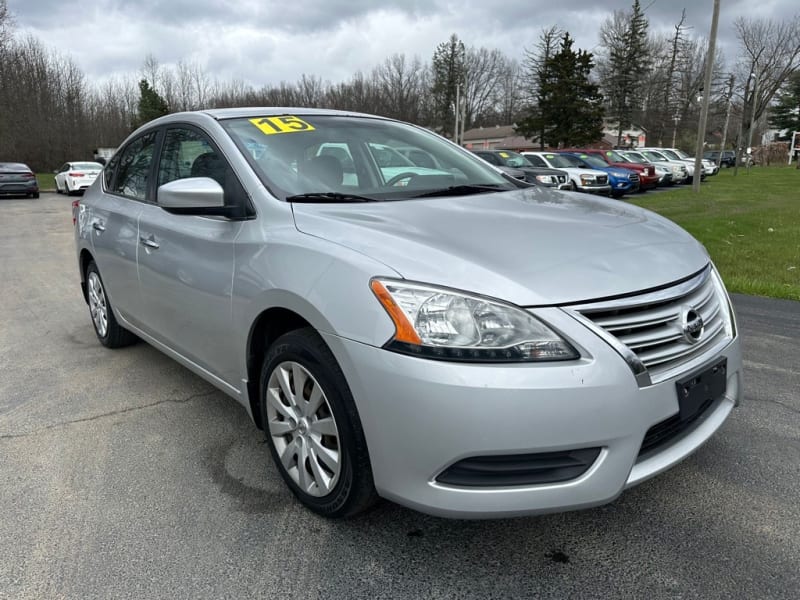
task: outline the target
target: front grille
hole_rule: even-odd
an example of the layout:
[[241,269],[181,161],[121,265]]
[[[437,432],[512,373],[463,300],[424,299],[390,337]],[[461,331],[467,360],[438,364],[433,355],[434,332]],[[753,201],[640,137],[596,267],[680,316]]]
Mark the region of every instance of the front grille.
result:
[[499,487],[555,483],[572,480],[582,475],[592,466],[601,452],[601,448],[595,447],[553,452],[529,454],[476,456],[460,460],[449,467],[436,478],[437,482],[449,485],[471,487]]
[[640,179],[638,174],[631,174],[629,177],[629,181],[631,182],[638,183]]
[[[731,337],[726,327],[729,319],[726,300],[723,293],[716,283],[709,267],[691,279],[667,289],[608,302],[579,306],[576,310],[615,338],[634,353],[648,371],[653,382],[663,379],[668,372],[689,361],[720,342]],[[702,317],[703,327],[699,336],[694,336],[689,332],[688,321],[696,323],[695,315]]]
[[684,420],[680,420],[680,414],[676,414],[652,426],[646,433],[638,455],[640,457],[668,444],[675,438],[690,427],[698,418],[704,414],[714,402],[714,398],[708,398],[701,406],[698,410],[691,418]]
[[597,178],[596,179],[598,184],[606,184],[608,180],[607,176],[597,176]]

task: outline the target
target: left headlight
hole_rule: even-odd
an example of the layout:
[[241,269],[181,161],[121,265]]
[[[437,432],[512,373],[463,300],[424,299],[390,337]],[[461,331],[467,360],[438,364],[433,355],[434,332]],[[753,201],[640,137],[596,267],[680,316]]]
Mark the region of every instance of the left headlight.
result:
[[538,319],[521,308],[491,299],[445,288],[389,279],[375,278],[370,281],[371,289],[393,321],[396,329],[395,335],[383,347],[402,353],[443,360],[474,362],[529,362],[574,360],[580,356],[572,345]]
[[628,177],[628,174],[624,172],[620,171],[612,171],[611,173],[614,177],[623,179]]

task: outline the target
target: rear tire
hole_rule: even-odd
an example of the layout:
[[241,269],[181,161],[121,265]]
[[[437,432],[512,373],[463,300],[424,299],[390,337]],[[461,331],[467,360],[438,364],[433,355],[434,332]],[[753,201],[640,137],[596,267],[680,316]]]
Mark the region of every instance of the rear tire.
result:
[[110,348],[119,348],[130,345],[136,342],[137,338],[133,333],[123,328],[117,321],[95,262],[91,261],[86,270],[86,280],[87,298],[94,329],[98,339],[103,346]]
[[265,434],[275,466],[294,495],[309,509],[327,518],[346,518],[365,511],[377,501],[366,443],[361,424],[349,387],[339,366],[330,350],[316,331],[309,327],[287,333],[276,340],[268,350],[261,369],[260,398]]

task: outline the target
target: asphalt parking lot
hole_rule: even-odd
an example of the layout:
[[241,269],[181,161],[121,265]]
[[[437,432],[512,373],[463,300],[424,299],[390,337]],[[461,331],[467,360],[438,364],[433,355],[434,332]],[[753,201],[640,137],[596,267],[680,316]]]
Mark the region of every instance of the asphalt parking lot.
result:
[[358,520],[329,523],[296,504],[270,462],[263,436],[239,405],[145,343],[115,352],[97,344],[79,288],[73,250],[70,199],[45,192],[39,200],[0,199],[0,598],[612,598],[796,598],[800,596],[800,303],[735,296],[744,346],[746,374],[744,401],[716,436],[682,465],[628,492],[608,507],[526,519],[471,522],[436,519],[385,502]]

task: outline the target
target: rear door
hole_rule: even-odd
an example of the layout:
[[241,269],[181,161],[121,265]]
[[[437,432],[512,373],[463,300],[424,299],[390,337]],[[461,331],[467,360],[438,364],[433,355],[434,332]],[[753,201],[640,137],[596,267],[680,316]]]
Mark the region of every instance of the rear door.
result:
[[150,197],[149,185],[158,131],[152,130],[133,139],[110,163],[105,173],[104,185],[99,197],[87,196],[84,203],[90,211],[88,223],[91,233],[94,256],[112,305],[123,319],[140,327],[142,322],[136,259],[138,247],[138,218],[143,205]]

